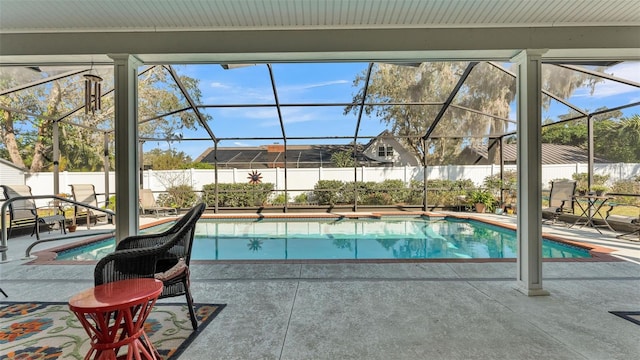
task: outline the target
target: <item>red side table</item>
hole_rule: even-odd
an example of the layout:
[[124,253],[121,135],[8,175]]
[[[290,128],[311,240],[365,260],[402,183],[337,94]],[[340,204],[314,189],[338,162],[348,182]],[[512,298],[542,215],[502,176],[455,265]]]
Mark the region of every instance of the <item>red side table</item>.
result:
[[163,288],[162,282],[156,279],[142,278],[118,281],[97,286],[74,295],[69,301],[69,307],[76,315],[91,338],[91,350],[86,354],[85,359],[117,359],[119,349],[125,345],[129,348],[125,358],[161,359],[144,330],[144,323],[155,303]]

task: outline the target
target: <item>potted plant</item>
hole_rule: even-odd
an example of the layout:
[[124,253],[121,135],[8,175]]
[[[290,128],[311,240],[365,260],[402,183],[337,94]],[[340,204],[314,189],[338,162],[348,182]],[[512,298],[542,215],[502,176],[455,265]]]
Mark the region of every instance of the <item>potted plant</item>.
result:
[[490,212],[494,210],[493,209],[495,202],[495,198],[492,193],[486,190],[475,190],[470,193],[469,198],[470,203],[474,205],[477,213],[482,213],[486,211]]
[[512,204],[509,204],[505,206],[505,210],[506,214],[511,215],[515,214],[516,206]]
[[595,192],[596,196],[602,196],[608,189],[606,186],[602,185],[596,185],[598,184],[591,186],[591,190]]

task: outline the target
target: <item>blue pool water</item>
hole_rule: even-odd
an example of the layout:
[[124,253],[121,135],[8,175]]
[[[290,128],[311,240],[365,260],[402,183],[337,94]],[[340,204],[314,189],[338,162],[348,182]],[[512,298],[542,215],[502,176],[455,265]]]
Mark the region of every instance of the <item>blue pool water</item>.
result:
[[[198,222],[192,253],[192,260],[233,260],[336,259],[460,259],[483,258],[516,258],[517,244],[515,231],[477,221],[452,218],[432,219],[426,217],[410,218],[389,217],[381,219],[299,219],[217,220],[203,219]],[[114,239],[109,239],[58,253],[57,260],[95,260],[114,250]],[[543,258],[580,258],[591,257],[587,250],[558,242],[543,239]],[[169,227],[171,223],[144,230],[148,232],[159,232]]]

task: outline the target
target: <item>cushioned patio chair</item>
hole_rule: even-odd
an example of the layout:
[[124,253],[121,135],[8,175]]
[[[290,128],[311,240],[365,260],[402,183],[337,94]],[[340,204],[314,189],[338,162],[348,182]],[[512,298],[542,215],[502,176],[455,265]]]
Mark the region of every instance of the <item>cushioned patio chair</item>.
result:
[[559,180],[557,181],[552,181],[549,199],[549,206],[542,209],[543,214],[548,214],[551,218],[545,221],[547,223],[555,224],[560,216],[567,213],[573,213],[574,204],[573,204],[576,185],[576,181],[572,180]]
[[192,208],[169,229],[161,233],[131,236],[124,239],[116,245],[116,250],[99,261],[94,270],[94,280],[96,285],[127,279],[144,277],[149,278],[155,278],[163,281],[164,288],[160,298],[186,295],[191,321],[194,331],[198,326],[193,305],[193,300],[189,287],[189,268],[192,246],[196,223],[204,211],[206,204],[200,203]]
[[[57,224],[65,235],[66,234],[65,223],[66,219],[63,210],[59,207],[48,207],[44,208],[50,214],[43,216],[39,215],[34,198],[17,200],[10,203],[8,207],[9,209],[10,221],[7,235],[10,236],[13,229],[21,227],[32,227],[31,235],[36,234],[37,240],[40,240],[40,225],[45,223],[50,231],[53,226]],[[27,185],[0,185],[3,189],[4,197],[7,200],[18,197],[32,197],[31,188]]]
[[140,202],[141,214],[149,213],[153,213],[157,218],[160,212],[164,212],[166,214],[171,212],[177,216],[177,209],[175,208],[161,206],[157,205],[156,201],[151,190],[149,189],[139,189]]
[[[97,198],[94,185],[90,184],[70,184],[71,190],[74,201],[89,205],[96,207],[100,207]],[[99,218],[106,218],[106,214],[98,212],[88,208],[78,205],[74,205],[74,224],[76,223],[78,218],[86,217],[86,223],[88,229],[91,223],[97,224]]]

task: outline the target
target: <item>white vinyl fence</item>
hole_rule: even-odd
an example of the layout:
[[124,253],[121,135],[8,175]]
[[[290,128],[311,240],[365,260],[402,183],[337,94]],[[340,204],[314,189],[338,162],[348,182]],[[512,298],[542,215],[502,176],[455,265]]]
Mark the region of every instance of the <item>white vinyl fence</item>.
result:
[[[311,190],[319,180],[338,180],[349,182],[355,180],[380,182],[386,179],[401,180],[408,184],[412,180],[423,181],[423,169],[419,167],[361,167],[356,169],[352,168],[297,168],[289,169],[286,174],[287,187],[291,199],[300,193]],[[187,169],[189,170],[158,171],[146,170],[143,174],[143,187],[158,192],[164,191],[167,187],[184,184],[190,185],[197,191],[202,190],[203,185],[215,183],[215,170]],[[485,177],[500,173],[499,165],[476,165],[458,166],[450,165],[448,166],[431,166],[427,168],[429,179],[445,179],[454,180],[471,179],[477,186],[481,186]],[[61,172],[60,177],[60,193],[70,193],[69,184],[94,184],[97,193],[105,193],[105,174],[98,172]],[[640,164],[615,163],[617,164],[594,164],[595,174],[609,174],[609,186],[620,179],[629,179],[640,175]],[[549,189],[549,181],[563,178],[570,179],[573,173],[587,173],[587,164],[560,164],[556,165],[543,165],[542,170],[542,185],[544,189]],[[42,195],[53,194],[53,173],[44,172],[29,175],[25,183],[31,186],[34,195]],[[218,183],[247,183],[249,174],[253,169],[218,169]],[[273,183],[276,190],[285,190],[285,170],[281,168],[257,170],[261,173],[263,182]],[[109,175],[109,193],[115,194],[115,175],[112,171]],[[505,171],[516,170],[516,165],[507,165]]]

